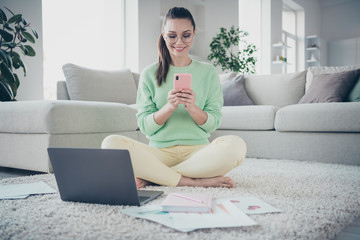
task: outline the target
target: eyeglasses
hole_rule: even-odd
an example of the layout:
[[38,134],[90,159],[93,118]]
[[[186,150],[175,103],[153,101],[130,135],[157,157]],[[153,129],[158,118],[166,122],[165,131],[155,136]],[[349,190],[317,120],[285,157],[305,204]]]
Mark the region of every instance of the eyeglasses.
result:
[[[165,37],[165,38],[170,44],[174,44],[178,41],[179,37],[178,35],[174,34],[167,34]],[[185,43],[190,43],[193,39],[193,34],[191,33],[186,33],[181,36],[181,39],[184,44]]]

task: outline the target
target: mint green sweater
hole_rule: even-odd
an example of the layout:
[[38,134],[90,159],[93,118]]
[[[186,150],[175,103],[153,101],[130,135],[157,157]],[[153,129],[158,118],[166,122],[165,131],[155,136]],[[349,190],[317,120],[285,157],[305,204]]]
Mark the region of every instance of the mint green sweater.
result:
[[[151,65],[144,69],[141,75],[138,88],[137,99],[137,105],[138,111],[137,115],[139,128],[147,137],[150,140],[149,145],[157,148],[163,148],[178,145],[190,145],[209,144],[208,138],[211,132],[215,131],[220,124],[222,115],[221,110],[223,103],[223,99],[222,90],[216,70],[212,65],[193,60],[191,64],[185,67],[178,67],[170,66],[166,81],[158,88],[155,74],[157,67],[157,63]],[[167,102],[168,93],[173,87],[173,77],[175,73],[192,73],[192,82],[191,87],[196,95],[196,105],[201,109],[207,113],[207,120],[203,125],[199,125],[193,120],[183,104],[178,105],[178,107],[163,125],[158,125],[154,120],[154,113],[161,109]]]

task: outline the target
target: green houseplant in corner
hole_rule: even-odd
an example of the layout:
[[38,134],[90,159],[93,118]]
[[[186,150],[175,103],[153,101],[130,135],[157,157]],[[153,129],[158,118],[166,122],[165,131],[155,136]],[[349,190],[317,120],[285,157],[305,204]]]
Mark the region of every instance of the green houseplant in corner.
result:
[[12,11],[5,7],[7,11],[12,15],[9,18],[0,7],[0,101],[16,101],[16,95],[20,82],[15,70],[22,68],[25,77],[26,75],[26,67],[19,54],[14,50],[19,49],[24,56],[35,56],[35,51],[31,46],[26,43],[35,43],[35,38],[38,39],[38,34],[23,17],[22,14],[14,14]]
[[208,60],[213,61],[214,66],[220,66],[223,71],[230,71],[235,72],[246,73],[250,74],[255,73],[255,69],[256,59],[253,55],[256,51],[255,45],[247,43],[246,38],[249,34],[245,31],[239,30],[239,28],[235,28],[235,26],[230,26],[232,27],[228,30],[225,28],[220,28],[220,33],[215,36],[210,44],[211,53],[208,56]]

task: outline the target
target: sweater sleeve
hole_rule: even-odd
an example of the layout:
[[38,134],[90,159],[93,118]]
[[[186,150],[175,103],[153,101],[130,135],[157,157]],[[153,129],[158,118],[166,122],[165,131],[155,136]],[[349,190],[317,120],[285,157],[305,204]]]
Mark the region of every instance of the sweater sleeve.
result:
[[207,121],[203,124],[198,127],[202,128],[205,132],[210,133],[216,130],[220,125],[222,117],[222,114],[221,109],[223,105],[223,94],[220,82],[218,76],[215,69],[214,68],[211,77],[211,81],[210,88],[206,102],[203,111],[207,112]]
[[150,79],[146,79],[146,74],[143,74],[140,78],[137,95],[137,102],[136,100],[137,105],[138,113],[137,112],[138,125],[140,129],[145,135],[150,136],[159,130],[164,125],[159,125],[155,122],[154,117],[154,113],[158,111],[158,110],[153,100],[152,93],[154,91],[154,87],[149,86],[148,81]]

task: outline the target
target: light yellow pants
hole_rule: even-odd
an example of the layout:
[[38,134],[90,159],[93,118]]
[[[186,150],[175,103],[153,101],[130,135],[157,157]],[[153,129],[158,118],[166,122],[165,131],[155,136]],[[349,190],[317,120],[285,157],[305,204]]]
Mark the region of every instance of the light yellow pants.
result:
[[101,148],[110,149],[127,149],[130,154],[135,176],[142,179],[161,185],[176,186],[180,180],[181,176],[193,178],[206,178],[218,176],[222,176],[240,164],[244,160],[246,153],[246,144],[240,137],[231,135],[219,137],[213,140],[210,144],[200,145],[180,145],[159,149],[145,144],[127,137],[119,135],[110,135],[103,140]]

